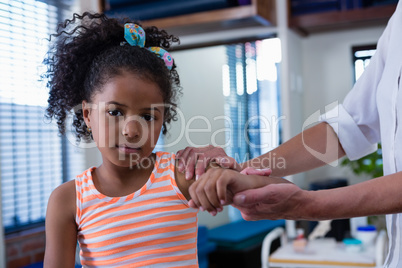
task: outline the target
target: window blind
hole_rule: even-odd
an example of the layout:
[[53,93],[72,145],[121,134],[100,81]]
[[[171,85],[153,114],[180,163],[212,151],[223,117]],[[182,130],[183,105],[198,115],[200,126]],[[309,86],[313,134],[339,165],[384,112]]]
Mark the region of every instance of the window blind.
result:
[[[225,120],[226,128],[230,129],[226,134],[226,153],[240,163],[261,155],[274,148],[280,144],[281,121],[280,112],[280,91],[278,75],[278,69],[281,58],[280,42],[277,37],[253,42],[235,44],[226,46],[227,64],[223,66],[222,71],[223,87],[223,93],[225,97],[225,115],[228,120]],[[233,222],[243,219],[239,210],[233,207],[229,207],[229,219]],[[268,164],[271,166],[275,165],[275,159]]]
[[59,135],[56,125],[45,120],[44,115],[47,102],[48,92],[44,82],[39,82],[41,73],[45,71],[42,61],[48,49],[48,36],[55,31],[57,25],[67,8],[55,2],[27,0],[27,1],[0,0],[0,104],[0,166],[3,226],[7,232],[15,230],[44,221],[48,198],[53,189],[63,182],[72,178],[72,171],[78,172],[83,170],[83,153],[77,152],[74,146],[66,138]]
[[280,60],[280,43],[278,38],[271,38],[265,40],[229,45],[226,46],[227,58],[227,65],[223,66],[223,93],[225,97],[225,115],[230,119],[230,123],[225,126],[232,129],[230,132],[226,132],[227,153],[239,162],[243,162],[258,156],[279,145],[280,141],[280,131],[281,127],[280,118],[280,108],[278,70]]

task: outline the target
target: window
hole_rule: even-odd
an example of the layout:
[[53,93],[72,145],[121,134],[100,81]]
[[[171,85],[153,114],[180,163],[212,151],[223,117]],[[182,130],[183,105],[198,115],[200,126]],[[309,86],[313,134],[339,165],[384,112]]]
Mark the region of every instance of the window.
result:
[[355,80],[356,82],[363,72],[365,68],[369,65],[371,57],[373,56],[376,50],[376,45],[369,45],[365,46],[360,46],[352,47],[353,62],[354,66],[354,67]]
[[227,133],[226,139],[228,155],[235,158],[239,162],[243,162],[267,152],[278,146],[280,142],[280,111],[278,70],[281,57],[280,41],[277,37],[264,40],[231,45],[226,45],[227,57],[227,65],[223,65],[223,93],[225,97],[225,115],[229,118],[231,126],[226,126],[233,130]]
[[[277,37],[264,40],[231,45],[226,46],[227,56],[227,64],[223,66],[222,70],[223,78],[223,93],[225,97],[225,116],[230,120],[225,120],[226,127],[232,131],[226,133],[226,151],[228,155],[234,158],[237,162],[241,163],[270,151],[281,143],[280,137],[281,129],[280,102],[280,89],[278,75],[279,66],[281,59],[280,41]],[[229,217],[231,221],[235,221],[242,220],[240,211],[232,207],[229,207]],[[276,165],[272,161],[270,165]]]
[[55,31],[58,22],[62,20],[64,12],[68,11],[65,1],[5,0],[0,0],[0,98],[0,166],[2,205],[2,218],[6,233],[44,222],[48,198],[52,190],[64,181],[70,179],[83,170],[83,155],[66,138],[58,135],[57,126],[53,123],[45,122],[44,113],[47,102],[48,92],[44,82],[39,82],[40,76],[45,70],[42,62],[48,49],[48,36]]

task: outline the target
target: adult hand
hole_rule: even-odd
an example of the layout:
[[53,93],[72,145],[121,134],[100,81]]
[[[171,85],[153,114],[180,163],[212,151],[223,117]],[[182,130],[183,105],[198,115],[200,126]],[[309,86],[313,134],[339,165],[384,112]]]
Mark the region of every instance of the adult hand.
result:
[[185,170],[185,178],[188,180],[196,176],[197,181],[198,177],[205,173],[207,167],[210,162],[215,162],[224,168],[234,169],[240,171],[241,169],[240,165],[236,162],[234,158],[228,156],[222,148],[209,145],[209,146],[197,148],[193,147],[186,147],[185,149],[178,151],[176,155],[176,159],[178,159],[178,170],[183,173]]
[[315,204],[311,200],[311,192],[303,190],[294,184],[292,183],[281,183],[277,184],[270,184],[257,189],[252,189],[237,193],[233,198],[233,206],[239,209],[244,219],[249,221],[267,219],[273,220],[280,219],[296,219],[294,220],[306,219],[310,208],[309,204]]

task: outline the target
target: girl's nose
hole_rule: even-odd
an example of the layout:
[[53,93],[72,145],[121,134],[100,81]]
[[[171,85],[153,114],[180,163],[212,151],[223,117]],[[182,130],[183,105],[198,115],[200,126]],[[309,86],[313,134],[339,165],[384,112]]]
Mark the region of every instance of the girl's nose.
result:
[[138,119],[132,118],[131,119],[124,122],[124,125],[122,129],[122,133],[126,138],[127,139],[134,139],[140,137],[142,132],[142,126]]

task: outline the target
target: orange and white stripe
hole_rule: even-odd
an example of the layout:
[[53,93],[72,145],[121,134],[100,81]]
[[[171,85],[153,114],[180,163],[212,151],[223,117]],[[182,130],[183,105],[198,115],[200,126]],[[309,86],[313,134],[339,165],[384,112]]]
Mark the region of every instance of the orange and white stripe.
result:
[[92,177],[95,167],[89,169],[76,178],[76,186],[77,204],[76,221],[78,228],[78,239],[81,249],[80,254],[82,267],[158,267],[162,268],[171,267],[198,267],[197,252],[197,210],[189,207],[186,199],[178,188],[174,176],[175,158],[173,154],[158,152],[154,169],[146,184],[139,190],[127,196],[119,197],[109,197],[102,194],[95,188]]

